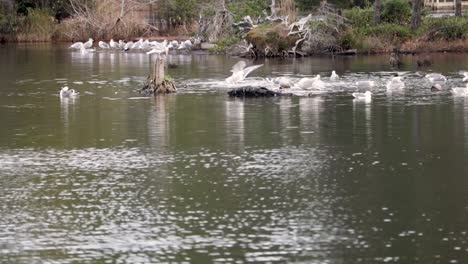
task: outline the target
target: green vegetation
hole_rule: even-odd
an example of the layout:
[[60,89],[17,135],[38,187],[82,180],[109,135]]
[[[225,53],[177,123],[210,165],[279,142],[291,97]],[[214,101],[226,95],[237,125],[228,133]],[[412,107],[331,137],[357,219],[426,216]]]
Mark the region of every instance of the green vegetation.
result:
[[429,40],[443,39],[447,40],[466,39],[468,38],[468,16],[462,17],[452,17],[440,19],[441,18],[426,18],[423,22],[422,27],[418,30],[418,35],[426,35]]
[[[423,42],[422,40],[436,41],[438,40],[451,41],[455,40],[466,41],[468,34],[468,17],[428,18],[423,18],[421,27],[417,30],[413,31],[410,24],[411,14],[411,8],[407,0],[388,0],[383,2],[382,17],[382,23],[378,25],[374,25],[373,19],[374,11],[372,7],[362,9],[356,8],[345,10],[344,14],[346,18],[350,20],[351,26],[342,33],[340,43],[343,48],[348,49],[357,49],[362,52],[387,52],[399,49],[404,46],[410,49],[417,50],[416,46],[410,43]],[[446,45],[446,43],[440,44],[432,43],[432,48],[440,49],[439,45]]]
[[240,21],[246,16],[251,16],[252,18],[256,18],[262,16],[263,14],[263,10],[265,10],[269,8],[268,3],[264,0],[248,0],[246,1],[235,1],[231,2],[228,6],[228,9],[233,13],[234,17],[234,22],[236,22]]
[[174,78],[171,76],[167,74],[164,76],[164,78],[163,82],[172,83],[174,82]]
[[[0,40],[19,41],[84,40],[90,37],[97,39],[130,39],[140,37],[159,35],[163,32],[161,28],[171,35],[192,35],[197,31],[208,39],[215,42],[214,52],[224,52],[242,39],[241,34],[232,34],[231,23],[241,21],[246,15],[251,16],[254,21],[269,12],[269,0],[171,0],[157,1],[154,16],[158,22],[150,26],[141,14],[133,11],[141,7],[141,3],[155,1],[147,0],[130,1],[112,0],[0,0]],[[313,22],[308,25],[310,34],[301,44],[306,50],[317,52],[344,49],[356,49],[360,52],[386,52],[404,48],[415,50],[424,43],[431,49],[436,46],[448,45],[448,42],[457,43],[457,50],[466,50],[468,39],[468,17],[428,18],[423,17],[419,28],[411,30],[412,9],[409,0],[382,0],[381,21],[375,25],[374,16],[373,0],[327,0],[342,10],[341,14],[351,22],[346,26],[338,26],[332,22]],[[289,30],[283,25],[261,24],[246,34],[247,40],[253,44],[255,51],[279,54],[292,48],[300,37],[288,35]],[[313,10],[320,5],[320,0],[289,0],[290,7],[294,10],[294,4],[300,11]],[[199,26],[200,15],[204,16],[203,22]],[[285,4],[282,0],[276,0],[278,5]]]
[[408,24],[410,22],[411,14],[411,7],[408,0],[387,0],[383,2],[382,21],[389,23],[404,25]]
[[213,49],[209,50],[213,52],[220,53],[226,51],[227,48],[238,43],[242,40],[241,36],[235,35],[234,36],[219,40],[220,41],[215,42],[215,46],[216,45]]
[[255,28],[248,33],[246,38],[248,42],[253,44],[255,48],[263,53],[267,48],[271,54],[279,54],[284,51],[287,51],[290,47],[294,46],[295,41],[297,40],[297,36],[288,35],[289,30],[283,25],[278,24],[273,26],[268,24],[264,24]]

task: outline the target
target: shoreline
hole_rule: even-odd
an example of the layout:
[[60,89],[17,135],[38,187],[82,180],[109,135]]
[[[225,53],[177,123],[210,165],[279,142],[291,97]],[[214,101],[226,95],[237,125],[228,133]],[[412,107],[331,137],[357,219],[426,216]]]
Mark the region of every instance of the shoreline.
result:
[[[344,50],[340,52],[336,52],[314,53],[301,56],[299,55],[295,57],[299,58],[303,57],[326,56],[341,56],[345,57],[369,55],[382,55],[394,53],[405,55],[416,55],[434,53],[468,53],[468,39],[462,39],[464,40],[447,41],[443,40],[435,41],[423,41],[419,40],[402,43],[399,48],[395,47],[389,47],[384,50],[375,50],[361,51],[356,49]],[[56,44],[56,45],[73,43],[73,41],[63,40],[43,40],[41,41],[1,41],[0,46],[5,45],[51,44],[52,45]],[[235,57],[244,57],[240,54],[229,54],[227,51],[215,52],[207,48],[204,49],[200,48],[198,49],[193,49],[192,52],[199,55],[223,55]],[[166,37],[152,37],[146,38],[151,41],[176,40],[180,41],[191,38],[187,36],[168,36]],[[287,57],[277,56],[275,57],[267,57],[270,58],[289,58]],[[131,41],[137,40],[141,38],[132,38]],[[295,56],[289,56],[290,58]]]

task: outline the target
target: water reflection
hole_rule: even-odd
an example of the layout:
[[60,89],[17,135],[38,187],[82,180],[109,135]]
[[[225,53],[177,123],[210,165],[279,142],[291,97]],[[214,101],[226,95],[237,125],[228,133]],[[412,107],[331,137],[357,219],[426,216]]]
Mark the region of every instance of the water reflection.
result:
[[225,131],[227,140],[227,144],[228,146],[238,150],[243,150],[244,146],[244,138],[245,128],[244,124],[245,114],[244,101],[240,99],[231,99],[225,101],[225,113],[226,127]]
[[[101,52],[86,58],[62,48],[6,47],[0,48],[0,76],[3,81],[0,85],[0,200],[0,262],[82,262],[215,263],[275,262],[366,263],[392,262],[411,263],[466,263],[468,204],[467,154],[468,108],[467,100],[444,93],[432,95],[418,77],[408,73],[407,88],[403,94],[386,95],[385,80],[392,74],[385,57],[311,58],[267,60],[253,80],[260,82],[263,76],[286,74],[296,77],[320,74],[327,76],[333,68],[343,76],[326,95],[311,97],[233,99],[227,97],[220,83],[237,60],[224,56],[172,55],[167,59],[178,66],[167,70],[182,87],[179,94],[139,99],[134,91],[146,77],[150,63],[147,54]],[[427,70],[444,72],[457,86],[461,79],[454,72],[467,65],[466,54],[447,55],[447,63]],[[355,83],[362,79],[376,81],[373,102],[353,101],[349,94],[360,89]],[[80,86],[80,99],[58,101],[58,82]],[[413,71],[409,62],[404,70]]]

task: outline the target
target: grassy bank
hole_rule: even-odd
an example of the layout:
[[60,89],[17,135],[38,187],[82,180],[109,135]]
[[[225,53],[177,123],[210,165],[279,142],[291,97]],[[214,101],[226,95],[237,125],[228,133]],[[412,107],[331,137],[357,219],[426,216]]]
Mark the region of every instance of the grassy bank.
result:
[[416,30],[411,30],[409,21],[411,13],[403,13],[392,19],[390,18],[384,19],[382,24],[377,25],[373,25],[373,9],[360,9],[356,8],[345,11],[345,15],[351,22],[351,26],[346,29],[341,35],[341,45],[343,49],[356,49],[360,52],[365,53],[375,53],[399,51],[410,52],[456,51],[468,51],[468,16],[458,17],[431,18],[427,17],[423,18],[421,26]]

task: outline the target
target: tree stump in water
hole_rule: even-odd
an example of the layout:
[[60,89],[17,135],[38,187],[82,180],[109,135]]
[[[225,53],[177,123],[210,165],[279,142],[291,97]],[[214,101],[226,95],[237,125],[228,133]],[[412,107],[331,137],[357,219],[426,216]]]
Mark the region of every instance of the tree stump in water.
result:
[[149,75],[145,84],[139,92],[146,95],[154,95],[161,94],[172,93],[176,92],[176,87],[172,79],[166,78],[165,73],[165,57],[158,56],[155,61],[153,69],[153,73]]

